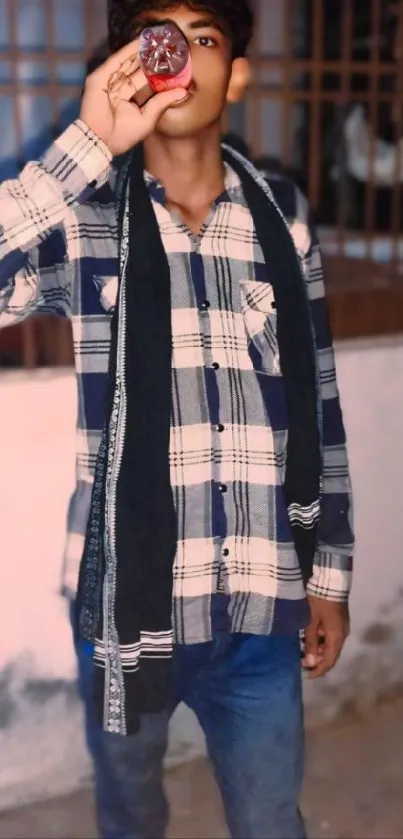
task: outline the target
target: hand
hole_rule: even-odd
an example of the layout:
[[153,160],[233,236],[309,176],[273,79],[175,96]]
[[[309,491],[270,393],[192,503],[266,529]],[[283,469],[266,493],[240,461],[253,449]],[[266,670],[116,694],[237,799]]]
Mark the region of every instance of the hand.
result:
[[114,157],[128,151],[151,134],[160,118],[168,108],[186,99],[187,91],[179,88],[154,95],[142,108],[133,101],[134,96],[147,85],[147,80],[140,67],[138,56],[138,41],[134,41],[109,58],[104,64],[87,77],[82,103],[80,118],[107,146]]
[[345,642],[349,634],[350,628],[349,612],[348,605],[309,595],[308,599],[311,612],[311,621],[306,631],[305,640],[305,656],[302,663],[304,668],[308,671],[310,679],[316,679],[324,675],[334,667],[340,656]]

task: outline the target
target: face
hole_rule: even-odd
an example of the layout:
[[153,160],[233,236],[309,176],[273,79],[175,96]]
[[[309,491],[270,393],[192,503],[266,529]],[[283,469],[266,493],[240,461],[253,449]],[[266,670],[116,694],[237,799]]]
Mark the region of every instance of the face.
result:
[[240,70],[241,59],[232,63],[230,38],[210,13],[190,10],[185,4],[162,11],[148,11],[136,21],[133,34],[137,36],[145,26],[151,26],[169,20],[177,24],[188,40],[192,61],[193,79],[188,98],[180,105],[169,108],[158,123],[157,132],[168,137],[194,137],[220,122],[226,103],[233,73]]

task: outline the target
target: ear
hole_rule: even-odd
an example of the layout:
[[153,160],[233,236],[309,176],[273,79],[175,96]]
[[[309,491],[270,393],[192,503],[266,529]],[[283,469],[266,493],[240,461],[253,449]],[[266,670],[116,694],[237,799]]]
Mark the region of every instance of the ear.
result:
[[251,68],[248,59],[241,57],[234,60],[232,64],[232,69],[227,94],[227,103],[234,104],[238,102],[242,99],[251,78]]

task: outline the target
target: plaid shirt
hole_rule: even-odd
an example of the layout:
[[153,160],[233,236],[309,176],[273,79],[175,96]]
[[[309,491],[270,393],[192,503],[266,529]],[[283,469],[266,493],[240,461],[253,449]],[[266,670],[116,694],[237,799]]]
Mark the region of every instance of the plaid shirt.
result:
[[[174,572],[173,616],[176,641],[189,643],[207,640],[211,635],[211,599],[219,589],[230,595],[231,630],[261,633],[301,629],[307,619],[306,600],[283,493],[287,444],[287,419],[276,332],[276,318],[269,266],[265,263],[238,177],[227,167],[225,192],[216,202],[197,237],[166,207],[163,186],[150,177],[146,178],[172,275],[173,401],[170,454],[171,476],[178,522],[178,547]],[[113,170],[107,147],[79,120],[62,135],[39,163],[29,163],[17,180],[4,183],[0,191],[0,327],[12,324],[34,312],[69,316],[72,321],[78,389],[77,484],[69,509],[64,581],[64,590],[74,596],[90,504],[95,464],[103,424],[110,340],[110,322],[118,287],[118,244]],[[320,535],[309,593],[338,601],[346,600],[351,582],[353,536],[351,524],[350,481],[318,245],[309,223],[305,200],[291,183],[277,177],[270,185],[291,232],[305,278],[314,329],[322,402],[323,450],[323,490]],[[252,359],[259,354],[259,371]]]

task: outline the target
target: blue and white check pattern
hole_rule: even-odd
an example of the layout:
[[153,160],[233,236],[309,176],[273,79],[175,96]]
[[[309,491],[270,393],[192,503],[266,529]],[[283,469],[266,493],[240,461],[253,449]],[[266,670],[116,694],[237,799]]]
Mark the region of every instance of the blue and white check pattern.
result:
[[[173,407],[170,452],[171,479],[178,521],[178,547],[174,572],[173,619],[175,640],[182,643],[201,642],[211,637],[211,598],[219,588],[229,594],[232,631],[264,633],[301,629],[307,618],[306,597],[293,542],[283,489],[287,444],[287,416],[276,334],[276,314],[270,278],[238,178],[228,166],[225,192],[217,201],[197,238],[166,206],[163,187],[146,175],[172,278],[173,371],[172,376]],[[34,311],[69,316],[72,320],[78,387],[77,488],[70,504],[64,582],[65,591],[75,593],[90,504],[95,464],[103,424],[110,338],[110,321],[117,295],[118,251],[114,177],[107,148],[78,120],[59,138],[40,163],[28,164],[19,178],[0,187],[0,327],[17,321]],[[323,421],[323,489],[320,537],[309,593],[338,601],[347,599],[351,581],[353,539],[349,474],[318,245],[308,221],[306,202],[293,185],[283,179],[274,179],[270,185],[292,235],[305,278],[316,342]]]

